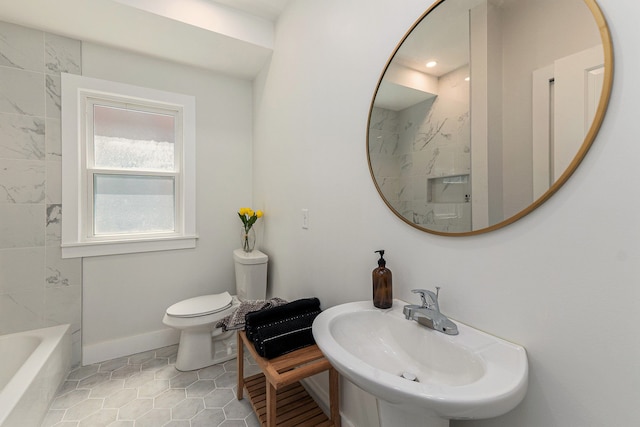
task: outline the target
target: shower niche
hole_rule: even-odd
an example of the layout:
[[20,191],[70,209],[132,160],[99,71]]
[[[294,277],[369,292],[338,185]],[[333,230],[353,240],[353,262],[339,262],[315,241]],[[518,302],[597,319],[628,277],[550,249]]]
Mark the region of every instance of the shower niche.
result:
[[461,175],[432,178],[427,178],[427,201],[430,203],[457,203],[470,202],[471,192],[470,180],[468,174]]
[[471,229],[471,184],[469,174],[456,175],[428,178],[426,184],[426,192],[427,196],[426,209],[427,214],[424,222],[434,229],[446,232],[463,232]]

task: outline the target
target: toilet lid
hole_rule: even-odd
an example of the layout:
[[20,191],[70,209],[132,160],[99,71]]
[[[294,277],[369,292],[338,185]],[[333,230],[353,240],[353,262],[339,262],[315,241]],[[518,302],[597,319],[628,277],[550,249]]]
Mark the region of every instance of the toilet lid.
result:
[[168,315],[176,317],[193,317],[202,316],[219,312],[231,307],[232,303],[232,297],[227,291],[219,294],[205,295],[192,298],[181,301],[169,307],[166,312]]

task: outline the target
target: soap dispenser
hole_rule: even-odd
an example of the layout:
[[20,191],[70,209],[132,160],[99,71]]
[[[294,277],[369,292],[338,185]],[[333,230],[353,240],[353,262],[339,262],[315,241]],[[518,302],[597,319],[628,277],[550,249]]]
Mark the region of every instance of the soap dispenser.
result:
[[378,267],[374,269],[372,273],[373,291],[373,303],[375,307],[383,309],[391,308],[393,299],[392,294],[392,274],[390,270],[385,267],[386,262],[384,258],[383,258],[385,250],[374,251],[380,254],[380,258],[378,261]]

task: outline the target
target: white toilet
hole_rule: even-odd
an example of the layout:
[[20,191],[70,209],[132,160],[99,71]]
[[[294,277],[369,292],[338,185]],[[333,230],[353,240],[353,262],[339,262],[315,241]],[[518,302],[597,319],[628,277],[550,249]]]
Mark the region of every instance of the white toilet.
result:
[[226,292],[216,294],[200,296],[184,300],[172,305],[167,309],[163,319],[165,325],[181,330],[178,352],[175,367],[181,371],[191,371],[232,359],[236,356],[235,345],[235,331],[228,331],[223,333],[221,328],[215,328],[216,323],[233,312],[243,300],[266,300],[267,270],[268,256],[257,250],[247,253],[240,249],[235,249],[233,255],[235,266],[236,292],[238,296],[233,296]]

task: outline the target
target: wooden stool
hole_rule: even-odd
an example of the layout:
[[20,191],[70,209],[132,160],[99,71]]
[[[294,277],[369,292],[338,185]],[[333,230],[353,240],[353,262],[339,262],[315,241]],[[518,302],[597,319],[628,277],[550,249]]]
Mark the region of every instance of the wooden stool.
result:
[[[243,391],[245,387],[253,408],[263,426],[269,427],[302,426],[341,426],[339,410],[339,375],[316,345],[303,348],[272,359],[266,359],[257,354],[253,345],[248,339],[244,331],[239,331],[237,349],[238,377],[237,400],[243,399]],[[330,420],[301,385],[299,380],[329,370],[330,400]],[[244,379],[244,344],[263,372]]]

